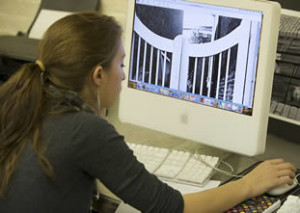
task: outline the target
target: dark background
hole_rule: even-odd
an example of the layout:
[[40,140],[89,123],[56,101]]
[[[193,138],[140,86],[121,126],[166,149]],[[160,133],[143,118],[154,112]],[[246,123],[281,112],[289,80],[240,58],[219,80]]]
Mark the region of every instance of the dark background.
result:
[[300,11],[300,4],[299,0],[273,0],[271,1],[275,1],[280,3],[282,8],[287,9]]

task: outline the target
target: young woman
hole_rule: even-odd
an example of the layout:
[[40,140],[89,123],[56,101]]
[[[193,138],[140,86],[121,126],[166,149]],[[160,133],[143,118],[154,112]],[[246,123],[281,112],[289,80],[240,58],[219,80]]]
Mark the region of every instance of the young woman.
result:
[[95,13],[80,13],[65,17],[53,24],[46,33],[39,46],[39,59],[34,63],[26,64],[0,88],[0,212],[88,212],[95,184],[94,179],[98,178],[113,192],[127,203],[144,212],[206,212],[221,212],[248,198],[253,197],[281,184],[291,183],[295,175],[295,166],[280,159],[267,161],[261,164],[248,175],[238,180],[212,190],[183,196],[177,191],[169,187],[153,175],[147,172],[142,164],[137,161],[123,139],[109,123],[100,116],[102,109],[112,107],[121,89],[121,81],[125,79],[123,68],[124,50],[121,41],[121,28],[113,18]]

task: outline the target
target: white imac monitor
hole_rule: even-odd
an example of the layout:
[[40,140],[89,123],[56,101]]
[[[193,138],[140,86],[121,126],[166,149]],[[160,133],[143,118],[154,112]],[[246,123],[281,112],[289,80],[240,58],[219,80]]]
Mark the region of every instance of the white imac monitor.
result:
[[270,101],[280,15],[280,7],[277,3],[266,1],[242,0],[197,0],[193,1],[173,0],[129,0],[127,28],[125,36],[125,48],[127,56],[126,64],[127,78],[124,83],[120,98],[119,115],[121,121],[149,128],[218,148],[250,156],[263,153],[265,148]]

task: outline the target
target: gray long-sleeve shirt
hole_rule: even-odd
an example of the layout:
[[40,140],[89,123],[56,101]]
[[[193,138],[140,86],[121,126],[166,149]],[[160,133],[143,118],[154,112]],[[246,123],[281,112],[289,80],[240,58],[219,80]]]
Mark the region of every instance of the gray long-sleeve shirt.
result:
[[95,184],[95,178],[99,178],[108,188],[127,203],[145,212],[161,212],[165,213],[170,212],[174,213],[183,211],[183,200],[181,194],[160,181],[153,175],[147,172],[142,164],[137,161],[132,152],[127,146],[124,140],[108,122],[91,113],[85,112],[78,112],[74,113],[67,113],[61,116],[47,120],[43,126],[43,138],[46,139],[47,145],[46,157],[50,162],[54,169],[55,176],[54,180],[49,179],[42,171],[39,165],[37,156],[31,145],[27,146],[19,159],[16,170],[9,185],[9,190],[4,199],[0,200],[0,213],[65,213],[69,212],[76,213],[87,213],[90,205]]

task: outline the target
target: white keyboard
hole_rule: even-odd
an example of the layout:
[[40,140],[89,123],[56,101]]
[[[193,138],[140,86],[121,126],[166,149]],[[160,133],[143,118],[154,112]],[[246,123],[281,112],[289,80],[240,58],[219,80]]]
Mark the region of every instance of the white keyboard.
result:
[[144,145],[129,143],[127,143],[132,150],[139,161],[145,165],[145,167],[149,172],[154,174],[163,179],[171,180],[177,182],[181,182],[194,185],[205,185],[210,178],[213,174],[214,170],[212,168],[217,166],[219,162],[219,158],[217,157],[206,155],[201,155],[191,154],[190,152],[174,150]]

